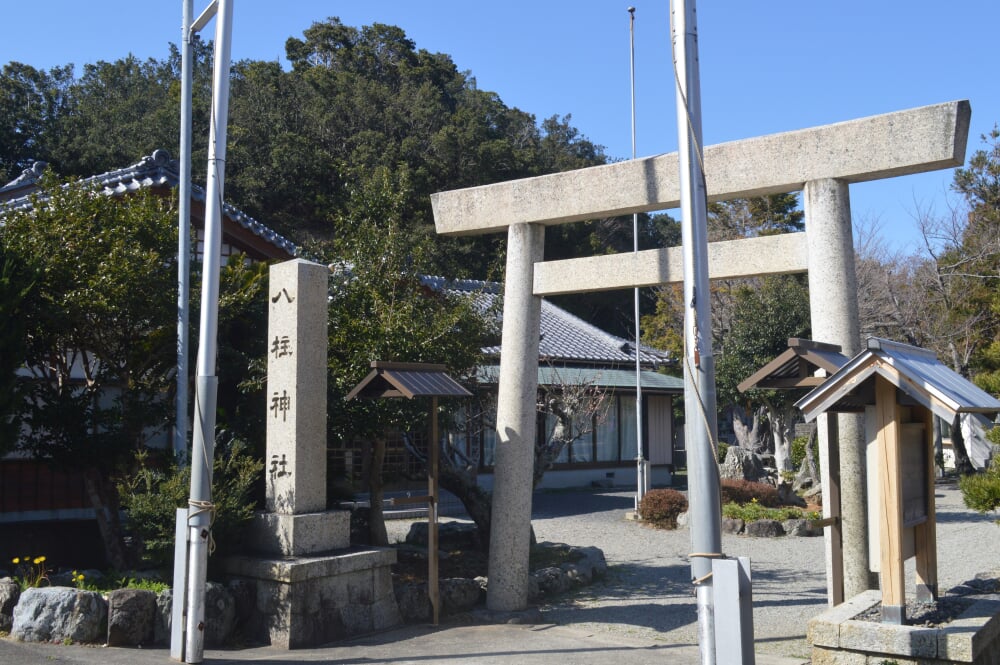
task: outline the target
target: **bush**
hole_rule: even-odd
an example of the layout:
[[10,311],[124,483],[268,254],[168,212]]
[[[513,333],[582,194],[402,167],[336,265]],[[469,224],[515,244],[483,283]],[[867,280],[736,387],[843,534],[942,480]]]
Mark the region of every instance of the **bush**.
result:
[[736,479],[721,479],[720,486],[722,503],[746,504],[755,501],[765,507],[778,507],[781,502],[776,488],[768,484]]
[[[146,451],[136,454],[137,470],[129,477],[118,483],[123,505],[127,512],[127,527],[140,540],[141,557],[144,562],[156,567],[172,567],[173,561],[176,515],[176,509],[187,505],[190,489],[190,465],[179,469],[176,464],[168,464],[165,469],[155,467]],[[212,531],[219,555],[233,553],[239,543],[242,529],[252,518],[256,507],[250,497],[264,465],[250,454],[247,446],[241,439],[233,438],[226,443],[218,443],[215,452],[212,489],[215,514]]]
[[[983,472],[962,477],[959,481],[959,487],[962,493],[964,502],[966,506],[981,513],[986,513],[1000,508],[1000,456],[995,456],[992,461],[989,469]],[[993,433],[999,430],[995,427]],[[1000,519],[996,522],[1000,525]]]
[[647,492],[640,503],[639,513],[642,520],[658,528],[673,529],[677,528],[677,517],[689,507],[686,497],[680,492],[672,489],[655,489]]
[[810,442],[810,436],[800,436],[794,438],[791,443],[790,457],[794,469],[799,469],[806,457],[807,452],[807,448]]
[[741,505],[731,502],[724,504],[722,508],[722,517],[741,519],[747,523],[763,519],[770,519],[781,521],[804,518],[811,519],[819,519],[819,515],[814,512],[807,513],[799,508],[789,506],[776,508],[768,508],[754,501]]

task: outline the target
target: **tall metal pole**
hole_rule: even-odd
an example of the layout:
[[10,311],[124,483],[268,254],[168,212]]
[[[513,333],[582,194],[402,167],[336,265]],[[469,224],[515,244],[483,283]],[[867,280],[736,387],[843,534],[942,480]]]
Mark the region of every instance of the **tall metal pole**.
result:
[[182,15],[182,50],[180,122],[178,253],[178,312],[176,390],[176,410],[174,440],[174,454],[179,463],[186,463],[188,422],[189,325],[190,229],[192,102],[193,71],[192,34],[191,26],[194,0],[183,0]]
[[[635,501],[635,507],[637,514],[648,486],[647,467],[643,447],[643,419],[640,350],[640,292],[638,286],[634,290],[635,370],[636,391],[637,489]],[[636,140],[635,68],[634,30],[635,16],[635,7],[629,6],[628,10],[630,17],[629,23],[630,45],[630,83],[632,160],[637,157]],[[638,213],[633,213],[633,224],[634,254],[639,252]]]
[[711,570],[711,560],[721,554],[720,495],[714,443],[717,439],[715,379],[710,330],[711,326],[707,250],[707,200],[703,169],[700,91],[695,4],[695,0],[674,0],[671,12],[674,67],[677,90],[677,112],[684,268],[685,344],[684,356],[685,408],[689,474],[689,518],[692,546],[692,577],[696,585],[700,651],[703,665],[715,665],[715,633]]
[[218,380],[216,374],[219,279],[221,266],[221,220],[223,201],[227,130],[232,16],[232,0],[218,0],[214,52],[212,112],[208,152],[205,235],[204,240],[200,331],[195,408],[196,423],[192,451],[191,486],[189,524],[189,564],[185,659],[187,663],[200,663],[204,659],[205,589],[212,511],[211,478],[214,454],[215,414]]

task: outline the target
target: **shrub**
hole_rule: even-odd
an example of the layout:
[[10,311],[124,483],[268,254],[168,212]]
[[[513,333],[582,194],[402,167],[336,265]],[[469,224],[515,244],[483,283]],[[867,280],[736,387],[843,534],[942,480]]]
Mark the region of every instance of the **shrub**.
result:
[[727,503],[746,504],[754,500],[761,505],[767,507],[776,507],[780,505],[780,500],[777,489],[768,484],[736,479],[721,479],[720,484],[721,496],[723,504]]
[[689,507],[686,497],[680,492],[672,489],[655,489],[647,492],[640,503],[639,513],[642,520],[658,528],[673,529],[677,528],[677,517]]
[[[959,481],[959,487],[962,493],[964,502],[966,506],[981,513],[986,513],[1000,508],[1000,456],[995,456],[992,461],[988,470],[975,474],[962,477]],[[998,431],[998,427],[990,431]],[[999,525],[1000,520],[996,520]]]
[[800,436],[794,438],[791,443],[790,455],[792,464],[795,469],[799,469],[806,457],[807,452],[807,448],[810,442],[810,436]]
[[742,505],[731,502],[724,504],[722,508],[722,515],[728,518],[741,519],[745,522],[751,522],[763,519],[771,519],[779,521],[784,521],[790,519],[799,519],[803,518],[816,519],[815,513],[806,514],[801,509],[789,506],[774,508],[766,507],[756,501],[752,501]]
[[[171,567],[173,563],[176,509],[187,505],[190,489],[190,466],[179,468],[173,463],[165,469],[156,468],[144,451],[136,454],[137,469],[132,476],[119,482],[119,489],[128,516],[127,525],[140,541],[143,561],[156,567]],[[264,465],[252,456],[246,444],[236,437],[225,443],[218,443],[215,452],[212,488],[215,511],[212,533],[220,555],[234,552],[239,542],[243,526],[252,519],[255,509],[251,496],[254,485],[258,480]]]
[[730,445],[725,442],[720,441],[717,445],[717,460],[719,464],[723,464],[725,460],[729,446]]

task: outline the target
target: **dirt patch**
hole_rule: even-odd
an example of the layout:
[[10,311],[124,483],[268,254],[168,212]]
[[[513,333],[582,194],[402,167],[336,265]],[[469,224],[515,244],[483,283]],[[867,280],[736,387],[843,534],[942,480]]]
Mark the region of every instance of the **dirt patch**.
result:
[[[906,625],[928,627],[936,627],[940,625],[949,623],[959,616],[975,602],[972,598],[956,596],[948,596],[941,598],[934,602],[923,603],[914,601],[907,602],[906,609]],[[882,622],[880,602],[864,612],[854,617],[856,620],[872,622]]]
[[[448,552],[440,552],[438,573],[439,579],[456,578],[474,578],[487,575],[488,565],[488,554],[477,550],[459,550]],[[426,550],[410,547],[398,547],[397,552],[397,563],[391,567],[394,583],[423,583],[427,581],[428,573],[428,559]]]

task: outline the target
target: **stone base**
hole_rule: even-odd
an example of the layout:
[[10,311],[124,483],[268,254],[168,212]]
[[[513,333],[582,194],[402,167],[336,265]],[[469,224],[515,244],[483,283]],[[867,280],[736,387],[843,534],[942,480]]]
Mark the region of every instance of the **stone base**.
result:
[[350,511],[326,511],[305,514],[258,513],[248,529],[249,549],[269,555],[294,556],[303,556],[347,548],[350,543]]
[[982,596],[954,621],[936,627],[910,626],[855,620],[856,616],[881,602],[881,592],[874,590],[863,593],[813,618],[808,624],[807,639],[813,646],[812,665],[874,665],[892,661],[901,665],[948,665],[959,664],[988,665],[1000,663],[1000,595]]
[[396,562],[396,551],[390,548],[350,549],[326,556],[273,559],[256,558],[247,556],[231,557],[223,562],[225,572],[235,577],[250,579],[256,586],[256,607],[247,629],[249,638],[287,649],[311,647],[356,635],[394,628],[402,623],[393,590],[390,566]]

